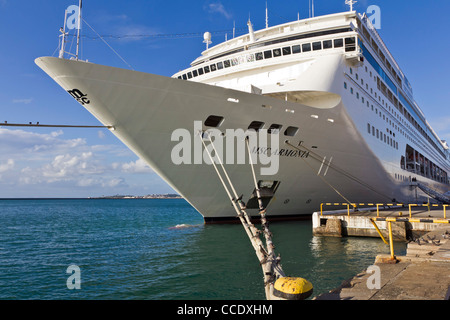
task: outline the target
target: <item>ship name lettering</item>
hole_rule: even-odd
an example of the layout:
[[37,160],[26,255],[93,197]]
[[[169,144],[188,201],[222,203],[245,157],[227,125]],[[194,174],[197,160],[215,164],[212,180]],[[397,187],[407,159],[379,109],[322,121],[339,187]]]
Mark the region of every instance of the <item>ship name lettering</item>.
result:
[[280,148],[282,149],[275,149],[273,152],[270,147],[266,148],[262,147],[254,147],[252,151],[252,153],[257,154],[272,155],[279,156],[291,157],[308,158],[309,156],[309,152],[307,151],[294,150],[286,149]]

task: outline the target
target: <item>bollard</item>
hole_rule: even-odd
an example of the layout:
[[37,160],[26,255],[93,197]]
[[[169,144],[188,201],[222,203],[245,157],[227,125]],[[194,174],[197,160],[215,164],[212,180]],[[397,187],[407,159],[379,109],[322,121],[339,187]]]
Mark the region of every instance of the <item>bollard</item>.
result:
[[390,252],[391,260],[395,260],[394,250],[393,243],[392,226],[392,222],[390,221],[388,221],[389,238]]

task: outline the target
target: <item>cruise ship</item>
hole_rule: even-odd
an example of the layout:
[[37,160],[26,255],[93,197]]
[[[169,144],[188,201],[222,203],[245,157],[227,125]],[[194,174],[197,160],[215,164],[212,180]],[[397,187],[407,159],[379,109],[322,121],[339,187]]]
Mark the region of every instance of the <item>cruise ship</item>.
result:
[[[185,69],[169,77],[95,64],[77,59],[66,59],[63,51],[60,57],[38,57],[35,62],[41,68],[140,158],[202,214],[206,223],[235,221],[236,214],[213,165],[203,159],[212,141],[205,132],[221,132],[224,140],[229,132],[258,132],[260,140],[271,141],[264,147],[257,145],[248,150],[256,156],[263,155],[276,157],[276,170],[268,174],[261,174],[268,163],[254,163],[258,188],[269,219],[295,219],[309,216],[325,202],[370,203],[416,203],[428,200],[446,202],[450,199],[450,154],[448,144],[435,133],[414,98],[411,84],[366,15],[351,11],[314,17],[257,30],[248,22],[248,33],[209,48],[209,34],[205,33],[206,50]],[[250,158],[235,162],[240,143],[226,145],[222,142],[223,151],[221,161],[233,186],[251,215],[256,217],[259,211]],[[173,134],[177,132],[190,132],[190,137],[182,139],[192,147],[181,149],[181,137]],[[182,159],[174,162],[174,154]]]

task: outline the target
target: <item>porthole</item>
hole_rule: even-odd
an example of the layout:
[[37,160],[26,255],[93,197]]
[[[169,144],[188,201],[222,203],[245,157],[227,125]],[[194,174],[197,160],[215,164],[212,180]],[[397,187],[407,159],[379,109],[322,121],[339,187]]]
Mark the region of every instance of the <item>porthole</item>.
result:
[[204,125],[210,127],[219,127],[222,123],[224,119],[224,117],[215,115],[211,115],[205,120]]
[[278,124],[273,124],[269,127],[268,132],[270,134],[274,133],[275,134],[279,133],[282,127],[282,125]]
[[291,53],[291,47],[285,47],[282,49],[283,55],[290,55]]
[[264,122],[257,121],[253,121],[248,127],[248,129],[258,131],[262,128],[263,128],[264,124]]
[[343,47],[343,39],[335,39],[334,42],[334,47],[336,48],[340,47]]
[[327,40],[323,41],[323,48],[326,49],[332,48],[332,40]]
[[309,43],[305,43],[307,44],[302,44],[302,51],[305,52],[311,51],[311,44]]
[[313,42],[313,49],[314,51],[321,50],[322,48],[322,43],[320,42]]
[[290,126],[284,131],[284,135],[287,136],[295,136],[297,133],[299,129],[298,127]]
[[273,56],[276,57],[282,56],[281,55],[281,49],[274,49],[273,52]]
[[264,51],[264,57],[265,59],[272,58],[272,51],[270,50],[266,51]]

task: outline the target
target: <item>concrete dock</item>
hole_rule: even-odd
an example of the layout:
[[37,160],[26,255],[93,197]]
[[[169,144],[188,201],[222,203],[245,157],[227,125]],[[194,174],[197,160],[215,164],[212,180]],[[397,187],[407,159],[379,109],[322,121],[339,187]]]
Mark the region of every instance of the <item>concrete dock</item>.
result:
[[393,235],[395,240],[405,240],[412,239],[434,230],[444,224],[450,224],[450,206],[431,206],[422,205],[418,206],[407,206],[403,207],[393,206],[383,206],[368,208],[361,208],[356,211],[347,209],[331,211],[314,212],[312,217],[313,231],[313,235],[334,236],[340,237],[342,236],[380,237],[379,230],[387,240],[388,232],[388,221],[392,221]]
[[[390,209],[376,212],[370,211],[349,214],[358,220],[380,219],[376,223],[380,225],[380,230],[385,231],[381,225],[382,220],[390,220],[400,224],[399,231],[397,231],[397,240],[408,241],[406,256],[395,256],[394,261],[390,255],[380,255],[375,258],[374,264],[354,277],[343,282],[340,287],[314,298],[314,300],[450,300],[450,225],[447,215],[444,219],[444,212],[439,209],[428,211],[428,209],[418,208],[409,214],[408,209]],[[317,215],[325,219],[316,223],[315,233],[320,235],[343,236],[353,235],[360,236],[380,236],[372,224],[359,221],[360,232],[355,226],[355,221],[351,221],[347,212],[321,214]],[[403,233],[407,236],[404,239]],[[327,221],[332,218],[332,222]]]

